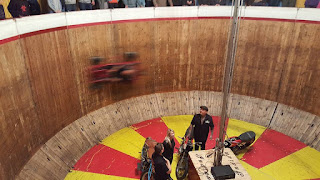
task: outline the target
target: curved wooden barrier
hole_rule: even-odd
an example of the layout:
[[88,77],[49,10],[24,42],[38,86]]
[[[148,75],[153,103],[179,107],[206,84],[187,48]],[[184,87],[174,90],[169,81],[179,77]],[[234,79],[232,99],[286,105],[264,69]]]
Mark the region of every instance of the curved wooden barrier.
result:
[[[121,129],[146,120],[164,116],[181,115],[189,115],[198,113],[199,107],[204,104],[208,105],[210,115],[219,116],[222,104],[222,93],[206,91],[182,91],[180,92],[159,93],[132,98],[117,102],[99,109],[84,116],[66,127],[45,143],[42,147],[31,159],[26,165],[19,175],[19,179],[50,179],[63,179],[79,158],[93,146],[99,143],[106,137]],[[230,118],[237,118],[247,122],[261,125],[278,131],[295,138],[320,151],[319,140],[315,135],[319,133],[320,121],[320,117],[275,102],[251,97],[233,94],[229,103],[232,109],[230,113]],[[295,123],[300,121],[303,119],[303,123]],[[288,127],[288,124],[294,125]]]
[[[134,97],[162,92],[187,91],[206,91],[221,92],[222,86],[224,62],[231,11],[231,7],[176,7],[172,8],[150,8],[86,11],[35,16],[12,20],[1,21],[0,48],[0,104],[1,145],[0,168],[0,178],[11,179],[17,175],[28,161],[33,162],[35,158],[29,159],[37,152],[46,158],[45,143],[67,127],[91,112],[119,101]],[[293,107],[315,115],[299,116],[307,119],[291,121],[291,116],[274,114],[274,117],[284,118],[294,126],[309,125],[313,117],[320,114],[319,79],[318,46],[320,39],[316,34],[319,30],[319,10],[312,9],[254,7],[243,8],[232,93],[264,99],[283,104],[284,112]],[[142,63],[146,70],[146,75],[133,84],[108,84],[102,90],[89,91],[86,72],[89,65],[88,56],[107,56],[107,62],[114,62],[118,60],[110,58],[120,55],[126,51],[136,51],[140,53]],[[312,141],[309,136],[318,139],[317,119],[312,127],[306,126],[301,127],[301,131],[310,133],[301,137],[293,130],[289,130],[274,122],[269,125],[277,128],[285,128],[277,131],[284,132],[303,141],[317,144],[318,140]],[[57,162],[53,162],[58,164],[56,170],[66,171],[70,166],[63,166]],[[39,162],[32,171],[46,165]],[[128,126],[131,122],[123,122],[118,128]],[[41,178],[40,172],[32,178]],[[164,113],[174,112],[171,108]],[[80,154],[86,152],[84,147]],[[74,160],[80,156],[73,156]],[[174,115],[181,114],[176,111]],[[92,145],[95,141],[85,147]],[[71,128],[70,133],[75,129]],[[283,107],[278,105],[278,109]]]

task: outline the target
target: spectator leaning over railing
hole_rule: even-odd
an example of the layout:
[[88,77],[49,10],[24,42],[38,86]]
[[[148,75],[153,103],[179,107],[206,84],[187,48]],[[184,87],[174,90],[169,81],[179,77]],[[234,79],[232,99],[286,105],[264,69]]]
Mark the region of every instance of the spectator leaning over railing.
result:
[[318,6],[319,2],[319,0],[306,0],[305,3],[305,7],[308,8],[316,8]]
[[198,0],[198,5],[200,6],[204,6],[213,5],[214,4],[214,0]]
[[267,4],[266,0],[247,0],[246,3],[247,6],[267,6]]
[[218,6],[222,5],[226,5],[226,0],[213,0],[212,6],[213,5]]
[[0,1],[0,20],[4,20],[5,18],[5,13],[3,5],[3,1],[1,0]]
[[195,0],[182,0],[182,5],[185,6],[194,6],[195,4]]
[[296,0],[282,0],[282,7],[295,7],[296,5]]
[[125,6],[125,8],[136,8],[138,5],[138,0],[123,0],[123,2]]
[[62,6],[60,0],[48,0],[49,12],[50,13],[58,13],[62,12]]
[[65,0],[60,0],[62,8],[62,12],[65,12],[66,10],[66,5]]
[[151,0],[145,0],[145,7],[153,7],[154,5],[153,6],[153,1]]
[[137,7],[145,7],[146,3],[145,4],[145,0],[137,0],[138,2],[137,3]]
[[111,9],[118,8],[119,6],[119,0],[107,0],[108,4],[108,8]]
[[79,0],[79,6],[80,10],[92,10],[92,6],[95,5],[95,1],[93,0]]
[[65,0],[65,11],[68,12],[72,11],[76,11],[77,6],[76,5],[76,0]]
[[11,0],[8,6],[8,9],[11,15],[15,18],[26,16],[29,16],[30,14],[29,2],[26,0]]
[[182,0],[172,0],[173,6],[182,6]]
[[[278,7],[280,3],[280,0],[267,0],[267,5],[270,6]],[[264,5],[263,4],[263,6],[264,6]]]
[[[155,7],[166,7],[167,5],[167,0],[153,0],[153,3]],[[172,0],[168,0],[170,6],[173,6],[173,4]]]
[[30,15],[40,15],[41,12],[40,7],[40,6],[37,0],[27,0],[29,4],[30,8]]

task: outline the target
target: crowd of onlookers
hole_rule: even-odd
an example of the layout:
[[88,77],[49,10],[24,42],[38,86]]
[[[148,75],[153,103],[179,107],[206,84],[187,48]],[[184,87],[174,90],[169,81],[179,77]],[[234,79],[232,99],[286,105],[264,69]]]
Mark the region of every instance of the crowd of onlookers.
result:
[[[179,6],[209,6],[231,5],[233,0],[47,0],[48,6],[48,10],[44,9],[41,10],[38,0],[11,0],[7,7],[9,12],[12,16],[14,18],[32,15],[38,15],[45,12],[54,13],[67,12],[81,10],[103,9],[124,8],[149,7]],[[246,6],[270,6],[291,7],[295,7],[296,3],[296,0],[243,0]],[[310,8],[320,8],[320,0],[305,0],[305,7]],[[0,20],[6,19],[3,3],[4,0],[0,0]]]

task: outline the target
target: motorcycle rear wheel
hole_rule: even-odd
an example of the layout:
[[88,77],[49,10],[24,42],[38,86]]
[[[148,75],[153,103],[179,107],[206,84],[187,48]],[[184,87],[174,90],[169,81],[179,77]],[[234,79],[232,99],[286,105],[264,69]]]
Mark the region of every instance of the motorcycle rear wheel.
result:
[[231,148],[231,149],[235,155],[239,155],[238,154],[241,148],[239,146],[235,146]]

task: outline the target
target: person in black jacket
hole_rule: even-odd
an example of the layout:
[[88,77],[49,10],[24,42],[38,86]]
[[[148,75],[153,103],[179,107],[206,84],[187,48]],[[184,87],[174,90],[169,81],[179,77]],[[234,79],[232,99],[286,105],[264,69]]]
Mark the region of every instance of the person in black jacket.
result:
[[175,142],[174,139],[175,135],[173,130],[172,129],[168,129],[167,132],[167,134],[163,142],[164,149],[163,156],[169,160],[171,165],[171,162],[172,164],[174,150],[175,146]]
[[26,0],[11,0],[8,6],[8,9],[11,14],[14,18],[20,18],[18,17],[28,16],[30,15],[30,11],[29,2]]
[[37,0],[27,0],[29,3],[30,11],[30,15],[40,15],[40,6]]
[[205,106],[200,106],[200,113],[195,115],[194,116],[191,123],[190,128],[190,129],[193,127],[194,138],[196,143],[195,146],[195,150],[199,150],[200,145],[201,146],[201,150],[205,150],[205,146],[209,132],[209,128],[211,130],[210,139],[211,140],[212,140],[214,124],[211,116],[207,114],[208,110],[209,109]]
[[227,4],[226,0],[213,0],[212,6],[213,5],[218,6],[222,5],[226,5]]
[[163,143],[157,143],[157,144],[155,147],[155,151],[152,156],[152,159],[154,163],[155,175],[155,180],[166,180],[170,179],[169,173],[170,174],[171,172],[171,166],[169,160],[165,158],[162,154],[164,152],[164,148],[162,144]]
[[195,0],[182,0],[182,6],[194,6],[195,4]]
[[172,0],[173,6],[182,6],[182,0]]
[[203,6],[212,5],[214,2],[214,0],[198,0],[199,6]]
[[5,13],[2,3],[2,1],[0,1],[0,20],[4,20],[5,18]]

